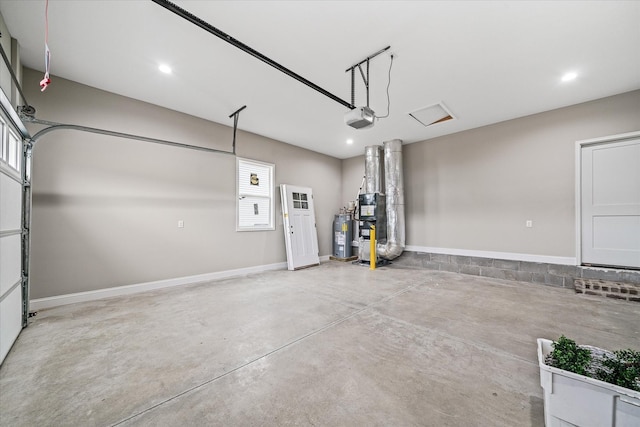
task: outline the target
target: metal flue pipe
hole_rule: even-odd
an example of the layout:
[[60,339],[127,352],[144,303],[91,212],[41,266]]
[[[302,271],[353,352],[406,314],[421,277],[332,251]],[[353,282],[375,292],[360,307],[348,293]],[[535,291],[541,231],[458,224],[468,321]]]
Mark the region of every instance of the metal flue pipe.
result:
[[369,194],[378,193],[384,193],[382,169],[383,163],[381,148],[379,145],[365,146],[365,193]]
[[384,157],[387,227],[387,236],[386,243],[379,243],[377,246],[377,252],[380,257],[389,260],[395,259],[403,252],[405,245],[405,212],[403,174],[402,147],[402,140],[398,139],[388,141],[384,142]]

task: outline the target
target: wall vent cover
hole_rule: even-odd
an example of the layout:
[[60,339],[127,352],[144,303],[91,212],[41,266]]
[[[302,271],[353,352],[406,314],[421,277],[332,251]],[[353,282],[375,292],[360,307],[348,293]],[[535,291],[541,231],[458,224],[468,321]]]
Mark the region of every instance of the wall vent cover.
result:
[[445,105],[441,101],[440,103],[425,107],[408,114],[424,126],[427,127],[440,123],[455,119],[455,118]]

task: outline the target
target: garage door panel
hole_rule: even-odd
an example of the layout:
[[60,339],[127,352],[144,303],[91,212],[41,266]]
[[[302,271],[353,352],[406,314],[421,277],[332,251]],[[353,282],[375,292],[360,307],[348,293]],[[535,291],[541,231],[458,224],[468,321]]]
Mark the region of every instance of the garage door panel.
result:
[[22,329],[22,290],[20,286],[16,286],[13,290],[4,297],[0,302],[0,325],[2,325],[0,336],[0,363],[2,362]]
[[18,234],[0,237],[0,297],[4,296],[5,293],[19,281],[21,280],[21,236]]
[[0,151],[0,363],[2,363],[20,332],[26,320],[26,315],[23,292],[26,288],[22,281],[22,237],[23,229],[22,225],[23,197],[22,153],[23,142],[19,137],[14,126],[19,120],[3,91],[0,91],[0,136],[2,149]]
[[0,202],[1,206],[0,215],[0,231],[15,230],[21,230],[21,215],[22,193],[22,187],[20,183],[14,179],[8,176],[4,173],[0,172]]

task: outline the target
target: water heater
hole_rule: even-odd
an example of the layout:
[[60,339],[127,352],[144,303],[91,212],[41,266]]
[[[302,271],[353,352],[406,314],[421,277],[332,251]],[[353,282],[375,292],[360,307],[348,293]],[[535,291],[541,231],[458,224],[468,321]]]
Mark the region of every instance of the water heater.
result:
[[351,257],[351,243],[353,238],[352,231],[352,226],[353,222],[350,214],[339,214],[334,216],[334,229],[333,252],[333,256],[337,258],[347,258]]

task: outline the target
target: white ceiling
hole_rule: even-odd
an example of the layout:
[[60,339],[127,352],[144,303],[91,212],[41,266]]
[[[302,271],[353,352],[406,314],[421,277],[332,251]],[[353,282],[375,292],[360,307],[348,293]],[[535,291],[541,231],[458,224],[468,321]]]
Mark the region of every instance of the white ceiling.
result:
[[[52,52],[51,75],[74,81],[232,126],[230,114],[246,103],[238,128],[342,159],[362,154],[365,146],[396,138],[410,143],[640,88],[640,1],[502,2],[326,1],[175,1],[179,6],[346,101],[350,101],[350,76],[344,70],[387,45],[395,55],[390,86],[390,118],[379,120],[372,129],[356,130],[345,125],[343,118],[348,109],[149,1],[75,1],[49,0],[49,46]],[[44,0],[0,0],[0,9],[12,36],[20,42],[23,65],[44,71]],[[371,106],[379,116],[387,112],[386,86],[390,56],[384,53],[371,61]],[[442,101],[458,119],[427,128],[422,126],[407,113]],[[357,105],[365,104],[362,79],[357,75]],[[156,67],[163,62],[173,67],[173,75],[162,75]],[[561,76],[570,70],[579,74],[573,82],[561,83]]]

